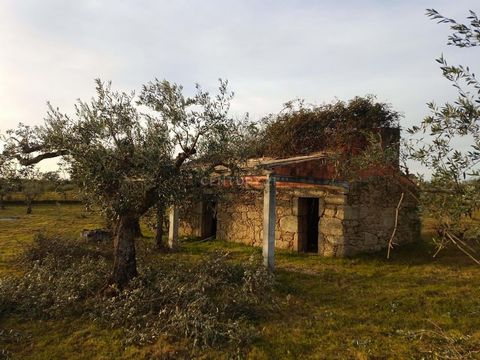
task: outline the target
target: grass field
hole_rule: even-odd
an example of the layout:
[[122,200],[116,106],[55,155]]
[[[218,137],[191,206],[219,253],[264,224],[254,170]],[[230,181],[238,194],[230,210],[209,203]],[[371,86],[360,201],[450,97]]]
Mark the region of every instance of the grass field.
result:
[[[280,251],[277,255],[276,288],[277,308],[256,324],[261,335],[248,350],[248,357],[254,359],[303,359],[307,358],[330,359],[404,359],[438,358],[442,356],[457,358],[462,354],[467,358],[480,358],[480,327],[480,268],[454,250],[441,252],[436,258],[432,258],[433,249],[420,242],[394,250],[392,259],[386,261],[384,253],[345,259],[329,259],[316,256]],[[113,359],[164,358],[181,348],[182,344],[159,343],[142,347],[122,346],[122,331],[104,328],[83,318],[68,318],[52,321],[34,321],[17,317],[0,319],[0,328],[18,332],[19,336],[0,344],[0,349],[6,349],[14,358],[29,359]],[[16,256],[37,231],[77,237],[81,229],[101,226],[98,216],[83,212],[81,205],[37,205],[31,215],[25,215],[22,206],[11,206],[0,212],[0,217],[19,217],[12,221],[0,220],[0,276],[21,272]],[[229,250],[239,262],[258,249],[219,241],[201,242],[191,240],[183,242],[180,252],[162,255],[151,250],[152,239],[148,229],[144,229],[146,238],[139,241],[141,262],[155,256],[170,261],[191,261],[219,248]],[[203,355],[207,358],[225,358],[224,354],[208,349]]]

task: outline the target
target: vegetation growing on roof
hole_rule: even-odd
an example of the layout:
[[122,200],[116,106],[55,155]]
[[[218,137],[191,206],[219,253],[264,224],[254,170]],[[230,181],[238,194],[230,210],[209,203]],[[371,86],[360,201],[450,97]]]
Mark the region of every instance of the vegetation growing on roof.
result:
[[354,139],[356,144],[363,139],[366,144],[365,131],[382,128],[399,128],[400,114],[392,109],[388,103],[377,102],[374,96],[369,95],[365,97],[356,97],[346,102],[339,100],[331,103],[318,106],[305,104],[303,100],[291,101],[285,104],[284,108],[279,114],[271,114],[264,119],[265,123],[264,135],[262,139],[263,145],[261,151],[263,156],[282,157],[307,154],[332,148],[336,149],[346,147],[348,148]]

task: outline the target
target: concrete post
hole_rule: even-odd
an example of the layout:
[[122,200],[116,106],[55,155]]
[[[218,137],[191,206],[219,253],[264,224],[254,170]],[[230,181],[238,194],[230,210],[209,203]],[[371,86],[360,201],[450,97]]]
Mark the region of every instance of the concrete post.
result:
[[263,221],[263,254],[264,264],[269,270],[274,271],[275,232],[276,214],[276,188],[274,174],[268,173],[264,189],[264,198]]
[[174,205],[173,204],[170,208],[169,213],[169,226],[168,243],[168,247],[171,249],[175,247],[177,245],[178,241],[179,216],[178,215],[178,207]]

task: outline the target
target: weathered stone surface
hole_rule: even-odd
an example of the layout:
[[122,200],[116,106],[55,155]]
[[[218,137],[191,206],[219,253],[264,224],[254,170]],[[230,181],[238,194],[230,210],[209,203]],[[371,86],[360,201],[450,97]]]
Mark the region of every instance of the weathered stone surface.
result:
[[379,241],[377,235],[370,233],[365,233],[364,237],[365,237],[364,245],[369,247],[371,246],[373,247],[377,245]]
[[323,235],[323,237],[321,238],[325,239],[323,240],[333,245],[342,245],[345,243],[345,239],[343,236],[339,235]]
[[345,195],[329,194],[327,194],[325,198],[325,204],[328,205],[341,205],[345,204],[346,200],[346,199]]
[[327,235],[336,235],[338,236],[343,234],[343,230],[342,221],[338,219],[334,218],[321,218],[319,224],[319,232],[320,232]]
[[[340,191],[332,192],[331,188],[322,187],[316,188],[278,188],[277,197],[275,236],[277,247],[298,250],[300,237],[298,228],[299,218],[306,215],[298,213],[305,210],[299,208],[299,197],[318,197],[320,206],[319,235],[319,253],[325,256],[347,256],[365,252],[377,251],[387,246],[387,242],[393,228],[395,215],[395,208],[402,190],[397,186],[384,181],[378,182],[374,179],[352,184],[348,191]],[[249,194],[242,194],[223,198],[218,202],[217,225],[217,238],[258,246],[262,244],[263,210],[263,193],[254,191]],[[415,240],[419,233],[418,209],[413,197],[406,195],[399,216],[396,242],[400,244]],[[182,219],[190,224],[184,227],[185,232],[195,234],[199,225],[196,212],[192,211]]]
[[391,228],[393,229],[395,221],[395,217],[396,209],[394,208],[386,208],[388,209],[384,209],[382,219],[384,228]]
[[337,209],[337,213],[336,211],[335,217],[342,220],[355,220],[359,218],[359,207],[357,206],[338,206]]
[[280,225],[281,231],[289,232],[294,233],[298,231],[298,217],[294,216],[285,216],[281,218],[280,219]]
[[335,207],[327,207],[329,208],[325,208],[323,214],[324,217],[329,217],[333,218],[335,215],[336,211]]

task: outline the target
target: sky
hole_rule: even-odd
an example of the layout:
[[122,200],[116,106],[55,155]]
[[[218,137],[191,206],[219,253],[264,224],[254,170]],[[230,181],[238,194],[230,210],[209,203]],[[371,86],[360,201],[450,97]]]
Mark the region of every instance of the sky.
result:
[[459,49],[447,46],[448,26],[437,24],[425,16],[425,8],[434,8],[444,15],[464,21],[470,8],[480,14],[480,2],[467,0],[444,1],[400,0],[327,1],[319,0],[204,0],[176,1],[152,0],[0,0],[0,132],[13,128],[20,122],[31,125],[42,124],[47,100],[67,113],[72,113],[75,101],[79,98],[87,100],[94,95],[94,79],[111,80],[114,88],[127,91],[140,89],[141,85],[156,78],[170,80],[184,85],[187,91],[192,89],[194,83],[200,83],[204,88],[214,90],[218,78],[227,79],[236,95],[232,103],[232,115],[240,115],[248,112],[253,120],[273,112],[278,112],[286,101],[298,98],[317,104],[372,94],[380,101],[387,102],[404,115],[401,123],[403,128],[419,123],[428,113],[426,103],[433,100],[439,103],[454,99],[456,92],[442,76],[435,59],[443,53],[451,64],[480,65],[480,51],[476,49]]

